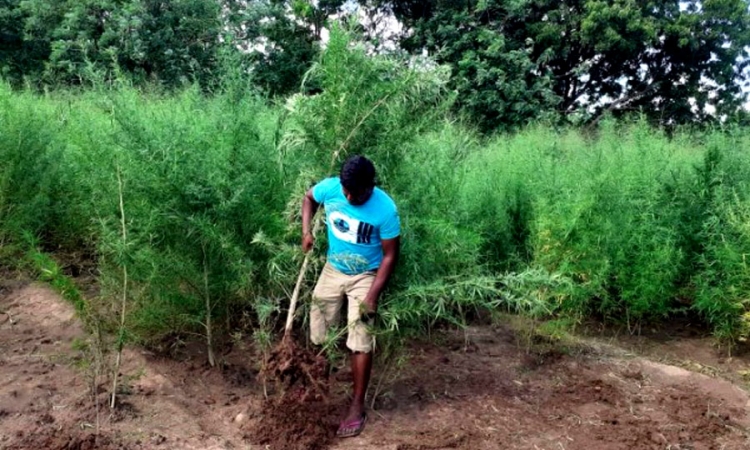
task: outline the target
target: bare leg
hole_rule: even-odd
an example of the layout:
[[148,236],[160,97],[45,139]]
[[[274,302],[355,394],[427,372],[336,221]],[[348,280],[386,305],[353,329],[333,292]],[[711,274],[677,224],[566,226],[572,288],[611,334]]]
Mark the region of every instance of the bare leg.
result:
[[372,368],[372,353],[353,352],[351,356],[351,366],[353,377],[353,398],[347,415],[345,421],[356,420],[360,418],[365,408],[365,398]]

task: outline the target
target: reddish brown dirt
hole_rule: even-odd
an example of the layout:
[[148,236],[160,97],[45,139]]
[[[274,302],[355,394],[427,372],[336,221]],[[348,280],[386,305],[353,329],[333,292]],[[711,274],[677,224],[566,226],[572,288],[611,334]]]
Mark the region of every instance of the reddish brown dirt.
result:
[[81,450],[126,450],[133,447],[122,444],[113,443],[107,436],[83,433],[77,434],[59,433],[51,431],[45,431],[39,434],[28,434],[18,442],[7,447],[8,450],[37,449]]
[[319,450],[328,448],[334,438],[337,425],[336,420],[342,409],[342,405],[334,405],[321,398],[308,398],[302,402],[303,392],[298,392],[276,399],[270,400],[263,405],[263,414],[257,422],[245,427],[246,432],[245,436],[248,442],[262,446],[271,450]]
[[327,395],[329,383],[325,358],[297,344],[291,335],[285,337],[270,354],[261,375],[275,384],[276,395],[262,404],[263,414],[256,420],[243,427],[246,439],[251,443],[261,445],[271,450],[316,450],[328,447],[334,436],[335,423],[331,421],[331,410]]
[[[0,283],[0,449],[247,449],[304,448],[416,450],[453,449],[583,450],[656,449],[750,449],[748,393],[730,381],[616,351],[567,354],[553,349],[528,355],[518,347],[516,337],[506,326],[472,328],[464,334],[447,332],[433,336],[433,343],[414,343],[409,347],[410,359],[399,371],[388,373],[362,436],[337,441],[332,434],[348,400],[348,373],[344,368],[332,386],[327,401],[300,403],[289,395],[273,408],[266,402],[257,369],[260,358],[242,341],[218,357],[221,368],[209,368],[201,343],[179,346],[171,359],[132,349],[125,352],[118,411],[101,408],[98,438],[92,397],[89,393],[89,371],[72,341],[86,338],[70,307],[45,287],[5,280]],[[750,369],[749,361],[740,357],[731,361],[736,372]],[[102,384],[98,398],[105,401],[108,385]],[[375,367],[373,386],[382,374],[381,367]],[[270,392],[270,402],[278,401],[278,393]],[[708,346],[700,349],[707,354],[715,350]]]
[[293,337],[290,335],[285,337],[272,352],[265,366],[265,372],[269,375],[271,380],[279,383],[284,391],[294,390],[294,398],[298,399],[298,403],[304,403],[310,400],[319,400],[327,395],[329,389],[327,371],[327,363],[325,357],[297,344]]
[[329,390],[328,367],[325,357],[296,343],[292,335],[286,335],[271,353],[261,375],[275,384],[276,395],[264,403],[262,407],[263,412],[260,419],[243,428],[247,431],[245,437],[249,442],[264,446],[270,450],[316,450],[327,448],[334,437],[336,424],[332,419],[336,417],[338,407],[332,407],[328,397]]
[[442,344],[413,347],[412,364],[391,387],[386,397],[380,401],[380,417],[369,424],[367,436],[337,445],[338,449],[370,448],[421,449],[607,449],[750,449],[750,441],[745,431],[750,422],[747,392],[726,381],[637,358],[619,359],[597,354],[572,356],[544,350],[536,359],[517,350],[515,336],[501,326],[494,330],[486,328],[470,329],[467,339],[472,345],[464,346],[460,337],[448,338]]
[[625,328],[603,328],[598,324],[589,324],[583,332],[601,342],[613,343],[622,350],[644,356],[651,360],[670,365],[674,365],[712,376],[720,376],[738,384],[749,387],[750,377],[747,364],[750,359],[750,343],[745,343],[731,349],[726,346],[717,345],[717,341],[711,335],[710,331],[704,325],[685,319],[673,321],[666,325],[657,327],[645,327],[629,331]]

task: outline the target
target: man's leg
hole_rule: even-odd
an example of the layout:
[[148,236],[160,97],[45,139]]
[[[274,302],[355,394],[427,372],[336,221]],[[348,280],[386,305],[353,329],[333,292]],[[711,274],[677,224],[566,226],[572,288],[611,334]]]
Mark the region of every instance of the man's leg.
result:
[[367,353],[361,352],[352,352],[351,357],[351,368],[353,376],[353,398],[345,421],[355,420],[362,417],[365,409],[365,399],[371,373],[372,365],[372,358],[373,354],[372,351]]
[[351,367],[353,378],[353,398],[345,418],[342,424],[342,434],[346,435],[355,430],[363,417],[365,409],[365,399],[371,374],[374,345],[374,338],[369,329],[371,325],[362,320],[362,303],[374,280],[374,274],[364,274],[353,278],[351,283],[346,292],[348,299],[348,330],[347,347],[352,351],[351,358]]
[[326,334],[330,326],[338,322],[340,315],[340,310],[343,303],[344,291],[344,284],[340,275],[333,268],[326,264],[323,269],[314,290],[311,304],[310,315],[310,337],[313,344],[320,345],[324,343],[326,338]]

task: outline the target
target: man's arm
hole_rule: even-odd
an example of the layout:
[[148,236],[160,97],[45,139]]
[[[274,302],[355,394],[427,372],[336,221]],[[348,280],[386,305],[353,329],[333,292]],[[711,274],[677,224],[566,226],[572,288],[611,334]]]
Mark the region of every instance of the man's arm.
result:
[[313,198],[312,190],[308,190],[303,198],[302,209],[302,247],[304,254],[311,250],[314,244],[314,238],[312,234],[311,224],[314,216],[320,204]]
[[380,267],[377,271],[376,277],[365,298],[364,303],[369,310],[365,312],[372,315],[377,311],[378,301],[381,293],[391,276],[395,268],[400,252],[400,239],[397,237],[393,239],[385,239],[381,241],[383,252],[383,258]]

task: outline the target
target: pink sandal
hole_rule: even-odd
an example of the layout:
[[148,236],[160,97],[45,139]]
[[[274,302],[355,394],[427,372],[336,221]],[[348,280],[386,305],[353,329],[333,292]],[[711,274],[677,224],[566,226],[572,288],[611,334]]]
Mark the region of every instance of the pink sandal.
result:
[[337,432],[337,436],[344,438],[349,437],[353,437],[359,435],[362,431],[367,420],[367,415],[363,412],[360,418],[344,422],[341,423]]

